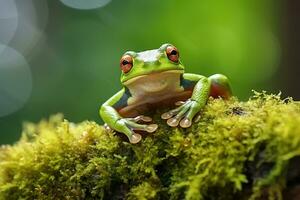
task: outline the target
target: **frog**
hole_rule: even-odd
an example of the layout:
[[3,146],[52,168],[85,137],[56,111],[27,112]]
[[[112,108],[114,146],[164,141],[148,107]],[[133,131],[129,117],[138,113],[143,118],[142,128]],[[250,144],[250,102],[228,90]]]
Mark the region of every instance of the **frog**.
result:
[[143,132],[148,133],[154,133],[158,128],[158,124],[154,123],[152,118],[146,114],[160,108],[171,108],[167,112],[163,112],[160,117],[165,120],[167,125],[171,127],[188,128],[194,123],[201,119],[201,112],[207,103],[209,97],[228,99],[232,96],[232,90],[228,79],[225,75],[219,74],[215,74],[208,77],[202,75],[191,73],[186,73],[185,68],[179,56],[179,50],[173,44],[167,43],[162,45],[157,49],[142,51],[143,52],[128,51],[123,54],[120,60],[121,75],[120,80],[123,88],[101,105],[99,113],[104,122],[106,128],[126,135],[130,143],[135,144],[141,141]]

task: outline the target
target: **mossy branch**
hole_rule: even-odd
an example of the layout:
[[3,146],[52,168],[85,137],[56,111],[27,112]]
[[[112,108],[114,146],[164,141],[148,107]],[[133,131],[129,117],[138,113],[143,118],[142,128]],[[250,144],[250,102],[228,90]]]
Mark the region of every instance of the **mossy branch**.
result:
[[210,99],[202,114],[200,122],[187,129],[171,128],[159,119],[159,112],[153,117],[160,126],[159,130],[151,135],[145,136],[141,143],[134,146],[115,134],[105,132],[104,128],[96,123],[88,121],[76,124],[63,120],[63,116],[59,115],[54,116],[37,124],[27,123],[24,128],[23,135],[19,142],[11,146],[2,146],[0,152],[0,199],[142,199],[259,199],[278,199],[292,195],[294,186],[300,184],[300,171],[297,166],[300,162],[300,105],[290,99],[281,100],[279,95],[268,95],[264,93],[256,93],[248,102],[240,102],[234,98],[228,101]]

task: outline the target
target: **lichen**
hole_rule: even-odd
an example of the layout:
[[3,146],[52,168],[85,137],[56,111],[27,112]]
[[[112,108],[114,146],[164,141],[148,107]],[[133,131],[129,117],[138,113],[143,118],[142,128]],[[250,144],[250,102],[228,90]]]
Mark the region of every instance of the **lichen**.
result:
[[207,106],[203,109],[200,121],[187,129],[169,127],[159,118],[160,110],[154,114],[154,120],[161,126],[155,133],[145,136],[139,144],[131,144],[118,134],[106,132],[102,126],[94,122],[88,121],[76,124],[64,120],[62,115],[56,115],[47,120],[42,120],[39,124],[26,123],[20,141],[13,145],[2,146],[0,150],[0,199],[133,199],[186,199],[190,200],[213,199],[256,199],[265,197],[269,199],[281,199],[287,182],[286,176],[290,161],[300,155],[300,104],[290,99],[281,100],[279,95],[268,95],[264,93],[255,93],[253,97],[246,102],[241,102],[234,98],[227,101],[220,99],[209,99]]

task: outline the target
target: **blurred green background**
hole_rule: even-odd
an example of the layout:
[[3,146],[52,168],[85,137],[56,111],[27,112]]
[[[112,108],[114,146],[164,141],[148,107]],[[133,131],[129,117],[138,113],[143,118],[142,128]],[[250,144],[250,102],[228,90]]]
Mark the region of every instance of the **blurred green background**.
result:
[[20,137],[23,121],[31,121],[36,122],[55,113],[64,113],[66,119],[75,122],[86,120],[93,120],[102,123],[98,115],[98,107],[121,88],[119,81],[120,72],[119,60],[123,52],[130,50],[140,51],[157,48],[163,43],[173,43],[180,51],[181,59],[188,72],[197,73],[208,76],[215,73],[223,73],[230,78],[234,93],[242,100],[247,100],[252,93],[251,89],[276,93],[282,90],[283,96],[292,96],[296,99],[300,98],[298,78],[299,70],[299,27],[297,23],[299,3],[295,1],[265,0],[226,1],[192,0],[188,1],[172,0],[153,0],[149,1],[133,0],[62,0],[58,1],[34,0],[0,0],[0,144],[14,143]]

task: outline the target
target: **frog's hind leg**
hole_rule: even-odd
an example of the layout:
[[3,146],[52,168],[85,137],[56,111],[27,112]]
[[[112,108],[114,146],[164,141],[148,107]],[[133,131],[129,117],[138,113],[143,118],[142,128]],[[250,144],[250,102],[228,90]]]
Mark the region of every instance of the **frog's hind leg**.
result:
[[215,98],[221,97],[225,99],[227,99],[231,97],[232,95],[232,91],[230,86],[229,81],[227,77],[221,74],[216,74],[209,77],[207,78],[209,79],[211,83],[210,96],[214,97]]

